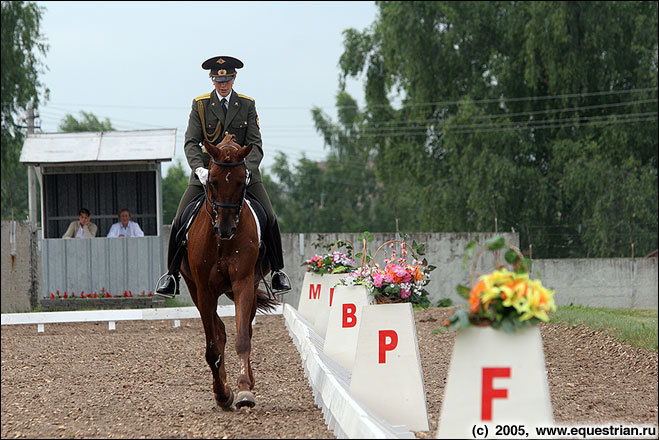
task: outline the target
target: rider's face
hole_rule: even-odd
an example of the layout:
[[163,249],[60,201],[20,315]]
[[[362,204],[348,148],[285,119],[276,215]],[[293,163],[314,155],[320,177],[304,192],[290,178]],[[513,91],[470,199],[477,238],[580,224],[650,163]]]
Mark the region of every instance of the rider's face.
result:
[[212,81],[214,85],[216,90],[220,96],[224,97],[228,96],[232,89],[233,84],[235,80],[235,77],[229,81],[225,82],[220,82]]

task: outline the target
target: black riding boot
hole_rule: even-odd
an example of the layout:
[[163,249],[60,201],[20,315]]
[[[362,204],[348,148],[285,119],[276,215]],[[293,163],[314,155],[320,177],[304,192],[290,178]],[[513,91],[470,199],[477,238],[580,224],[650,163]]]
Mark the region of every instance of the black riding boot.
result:
[[177,237],[178,229],[175,224],[172,224],[168,247],[168,270],[158,281],[156,287],[156,295],[172,298],[180,293],[179,287],[180,281],[179,269],[183,254],[184,243],[180,243]]
[[291,291],[291,286],[290,281],[287,275],[281,270],[284,266],[283,252],[282,250],[281,237],[278,225],[277,219],[275,218],[270,227],[268,232],[265,236],[267,253],[271,268],[272,278],[271,283],[274,293],[282,294]]

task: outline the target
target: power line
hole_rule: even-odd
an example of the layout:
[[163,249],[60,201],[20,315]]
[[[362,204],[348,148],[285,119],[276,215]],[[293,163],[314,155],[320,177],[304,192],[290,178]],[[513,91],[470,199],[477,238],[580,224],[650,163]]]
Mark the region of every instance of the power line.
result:
[[[610,95],[614,95],[628,93],[638,93],[658,90],[657,86],[649,88],[632,89],[620,90],[592,92],[556,95],[534,96],[511,98],[494,98],[475,100],[442,101],[415,103],[405,103],[404,107],[429,106],[433,105],[438,106],[453,105],[466,102],[473,103],[493,103],[514,102],[538,100],[546,100],[567,98]],[[390,107],[389,103],[380,105],[369,105],[368,108],[381,107]],[[358,108],[358,106],[336,106],[340,109]]]
[[[565,98],[582,97],[616,95],[630,93],[639,93],[658,90],[657,86],[656,87],[642,88],[616,90],[553,95],[519,97],[515,98],[504,98],[506,97],[483,99],[469,100],[466,102],[476,103],[492,103],[560,99]],[[62,102],[54,102],[46,105],[50,106],[79,106],[102,107],[128,109],[148,109],[155,110],[159,109],[168,110],[189,110],[190,105],[173,107],[167,106],[153,106],[117,104],[64,103]],[[433,101],[414,103],[406,103],[405,107],[440,105],[452,105],[465,102],[463,99],[456,101]],[[300,109],[303,110],[309,110],[312,108],[306,107],[274,106],[273,107],[263,106],[257,107],[263,109],[286,110]],[[359,106],[333,106],[332,109],[355,108]],[[380,105],[372,105],[367,107],[373,108],[374,107],[389,106],[387,103]],[[322,109],[327,107],[312,106],[316,108]]]

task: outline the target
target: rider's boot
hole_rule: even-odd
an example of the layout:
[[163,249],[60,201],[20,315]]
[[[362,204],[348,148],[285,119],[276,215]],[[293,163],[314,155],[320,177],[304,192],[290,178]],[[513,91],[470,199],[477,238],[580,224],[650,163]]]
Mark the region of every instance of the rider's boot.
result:
[[184,243],[179,243],[177,236],[178,228],[172,223],[168,249],[168,271],[160,277],[157,282],[155,291],[156,295],[162,296],[168,298],[173,298],[180,293],[179,287],[180,281],[179,269],[183,254]]
[[290,280],[286,274],[281,270],[284,266],[283,251],[282,252],[281,237],[276,217],[264,239],[265,238],[268,242],[266,246],[270,263],[272,276],[271,277],[271,285],[275,294],[282,294],[291,291],[291,285]]

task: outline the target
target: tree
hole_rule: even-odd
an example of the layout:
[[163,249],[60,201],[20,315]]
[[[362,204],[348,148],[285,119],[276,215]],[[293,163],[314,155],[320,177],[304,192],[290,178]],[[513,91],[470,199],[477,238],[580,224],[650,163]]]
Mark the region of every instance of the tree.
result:
[[169,168],[166,176],[162,181],[163,207],[163,224],[171,224],[176,214],[180,200],[188,185],[189,174],[185,170],[180,160],[179,160]]
[[352,136],[373,141],[368,143],[376,172],[377,183],[386,196],[381,212],[396,210],[402,229],[453,231],[517,230],[524,249],[533,243],[533,257],[630,256],[631,243],[635,243],[636,256],[657,248],[657,10],[655,2],[378,2],[379,14],[375,23],[363,31],[346,30],[340,65],[344,78],[363,75],[366,104],[362,119]]
[[81,111],[82,118],[80,121],[75,119],[71,114],[67,114],[63,120],[59,124],[59,130],[65,132],[83,132],[110,131],[114,130],[108,117],[104,121],[100,121],[94,114],[83,111]]
[[0,77],[2,102],[1,107],[1,148],[2,162],[1,193],[2,219],[27,218],[28,206],[27,169],[19,160],[24,138],[22,130],[26,127],[19,122],[21,114],[25,113],[31,101],[34,109],[38,109],[40,102],[48,99],[49,90],[39,81],[39,76],[46,68],[41,61],[49,48],[39,30],[44,9],[31,2],[15,1],[1,1],[1,73]]

